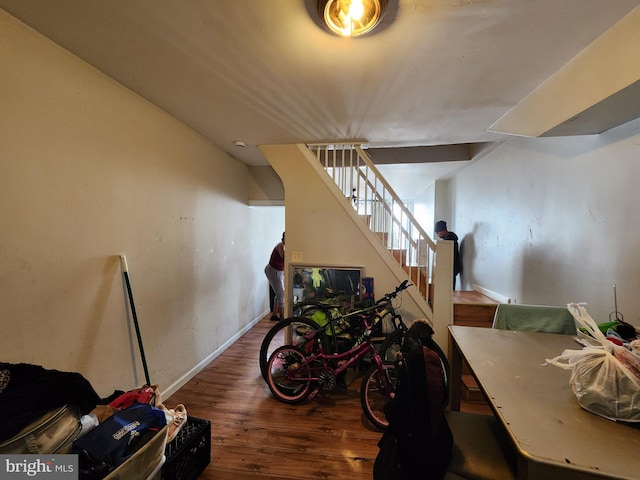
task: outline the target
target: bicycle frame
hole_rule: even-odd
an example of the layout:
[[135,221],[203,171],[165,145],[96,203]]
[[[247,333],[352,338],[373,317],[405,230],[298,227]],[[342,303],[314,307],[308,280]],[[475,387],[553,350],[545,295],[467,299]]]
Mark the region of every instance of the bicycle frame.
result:
[[[384,361],[386,354],[378,352],[374,344],[382,340],[380,351],[385,352],[401,340],[406,329],[400,314],[396,313],[393,300],[411,284],[406,279],[392,292],[387,294],[373,305],[342,315],[333,306],[325,303],[305,304],[315,309],[302,316],[291,317],[269,331],[261,348],[261,362],[276,333],[287,328],[290,334],[295,331],[295,341],[288,343],[285,329],[285,343],[275,349],[266,362],[263,374],[271,391],[278,400],[292,404],[311,398],[321,390],[329,391],[334,389],[340,376],[353,367],[367,355],[371,356],[371,364],[361,378],[360,399],[365,416],[377,428],[384,429],[388,423],[385,417],[384,406],[389,398],[393,398],[397,377],[393,363]],[[394,331],[382,332],[383,338],[374,337],[375,328],[390,315]],[[342,340],[348,340],[349,350],[339,353]],[[323,312],[327,317],[316,317],[316,312]]]
[[[385,295],[373,305],[343,315],[335,311],[336,306],[322,302],[314,303],[307,303],[301,307],[314,307],[324,312],[328,319],[326,323],[301,334],[305,339],[304,343],[312,342],[316,343],[318,348],[313,351],[309,351],[293,365],[289,365],[284,373],[284,378],[293,382],[303,382],[329,385],[328,390],[333,388],[332,383],[324,383],[327,379],[326,374],[331,374],[334,378],[343,373],[366,355],[370,353],[374,364],[384,385],[380,385],[384,392],[391,394],[392,390],[387,383],[384,371],[385,367],[382,359],[374,347],[372,337],[373,330],[387,315],[391,315],[391,319],[395,332],[406,330],[402,317],[396,313],[393,301],[399,293],[412,285],[406,279],[392,292]],[[357,331],[357,337],[351,343],[351,348],[344,353],[333,353],[338,351],[338,340],[340,331],[336,330],[336,323],[342,321],[349,321],[348,328],[356,328],[352,322],[356,319],[361,322],[365,329]],[[332,353],[328,353],[324,350],[326,342],[318,335],[326,335],[333,343]]]
[[[305,306],[318,308],[326,313],[329,319],[327,323],[319,328],[317,331],[322,331],[329,327],[334,343],[336,338],[335,322],[346,320],[348,321],[354,318],[373,318],[373,322],[365,327],[365,333],[370,332],[388,315],[392,315],[391,320],[395,329],[405,328],[401,315],[397,314],[392,304],[392,299],[388,299],[380,303],[344,314],[333,316],[331,312],[336,307],[325,303],[309,304]],[[359,338],[355,341],[355,345],[360,344],[364,339]]]
[[[345,352],[337,354],[328,354],[324,352],[320,341],[318,344],[320,351],[319,353],[313,353],[305,358],[305,361],[296,366],[289,369],[285,374],[285,378],[294,381],[310,381],[317,382],[319,379],[318,372],[329,370],[333,375],[337,376],[344,372],[367,354],[370,353],[378,369],[382,369],[382,360],[376,351],[372,343],[369,335],[372,329],[388,311],[384,309],[380,312],[376,311],[373,322],[370,322],[365,314],[376,310],[371,307],[367,308],[341,317],[337,317],[335,320],[349,316],[352,317],[356,314],[360,314],[365,325],[365,330],[361,337],[357,339],[355,345],[350,349]],[[290,374],[297,373],[301,368],[309,366],[311,376],[307,377],[302,377]],[[310,340],[327,328],[326,325],[316,330],[308,333],[305,337],[308,336]],[[332,367],[330,363],[337,364],[336,368]],[[384,389],[388,389],[388,385],[384,385]]]

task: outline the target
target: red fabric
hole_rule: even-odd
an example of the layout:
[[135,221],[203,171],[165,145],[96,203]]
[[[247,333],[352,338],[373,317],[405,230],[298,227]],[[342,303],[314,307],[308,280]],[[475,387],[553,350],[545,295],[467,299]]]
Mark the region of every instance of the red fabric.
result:
[[432,429],[432,435],[435,436],[440,424],[444,407],[446,403],[446,398],[447,394],[445,380],[445,372],[439,355],[434,351],[425,346],[422,346],[425,366],[427,389],[429,397],[429,407],[431,420],[430,424]]
[[279,248],[278,244],[273,250],[268,264],[276,270],[280,271],[284,271],[284,257],[280,253]]
[[156,393],[153,387],[146,386],[139,389],[132,390],[121,395],[108,404],[111,406],[120,409],[128,408],[136,403],[153,405],[154,403]]

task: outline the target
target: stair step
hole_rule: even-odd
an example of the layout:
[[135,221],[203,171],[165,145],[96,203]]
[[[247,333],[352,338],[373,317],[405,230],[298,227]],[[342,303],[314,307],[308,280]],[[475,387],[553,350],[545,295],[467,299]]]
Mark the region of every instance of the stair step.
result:
[[396,260],[400,265],[404,267],[406,264],[406,259],[407,253],[406,249],[390,249],[391,252]]
[[408,266],[403,266],[405,271],[414,285],[419,286],[420,294],[425,298],[431,298],[427,296],[427,292],[428,282],[427,278],[426,267]]
[[388,235],[390,235],[386,232],[375,232],[375,233],[385,246],[387,245]]
[[364,221],[364,222],[369,228],[370,226],[371,215],[362,215],[362,214],[358,216]]

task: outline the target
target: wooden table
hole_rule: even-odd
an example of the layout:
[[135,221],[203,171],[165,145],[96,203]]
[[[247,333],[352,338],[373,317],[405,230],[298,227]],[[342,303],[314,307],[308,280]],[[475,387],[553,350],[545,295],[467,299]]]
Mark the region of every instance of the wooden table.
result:
[[602,478],[640,479],[640,425],[617,423],[590,413],[580,407],[569,385],[570,372],[551,365],[545,365],[545,359],[557,356],[565,349],[578,349],[583,348],[569,335],[510,331],[462,326],[449,326],[451,360],[451,409],[460,409],[460,375],[464,357],[492,409],[510,438],[518,455],[518,479],[564,480]]

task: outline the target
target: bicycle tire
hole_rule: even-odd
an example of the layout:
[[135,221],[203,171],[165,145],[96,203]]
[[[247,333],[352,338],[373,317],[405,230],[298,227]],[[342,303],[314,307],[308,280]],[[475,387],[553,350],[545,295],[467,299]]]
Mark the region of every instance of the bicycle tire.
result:
[[404,336],[404,332],[399,329],[394,331],[387,335],[381,344],[378,353],[381,358],[384,362],[393,362],[396,360],[396,356],[400,351],[403,344]]
[[[286,345],[291,345],[301,347],[311,353],[317,345],[316,341],[320,343],[325,353],[328,353],[330,348],[328,340],[323,332],[319,332],[315,335],[314,339],[310,340],[301,335],[295,334],[310,330],[317,330],[320,326],[311,319],[302,317],[292,317],[281,320],[270,329],[265,336],[261,345],[259,355],[259,363],[262,376],[264,380],[267,380],[267,363],[269,358],[277,348]],[[291,336],[287,341],[286,330],[291,326]]]
[[361,383],[360,394],[361,405],[364,413],[371,424],[378,429],[384,431],[388,426],[388,421],[384,412],[384,405],[391,399],[397,383],[397,375],[394,362],[385,362],[383,365],[383,371],[391,391],[385,391],[377,366],[373,365],[364,375]]
[[285,345],[276,349],[270,357],[267,366],[267,383],[270,390],[277,399],[285,403],[293,404],[301,402],[307,398],[311,393],[312,389],[311,380],[309,380],[310,372],[310,367],[308,364],[302,366],[295,372],[296,376],[303,379],[297,380],[290,378],[286,378],[286,374],[291,366],[301,364],[306,358],[305,354],[300,348],[293,346]]

